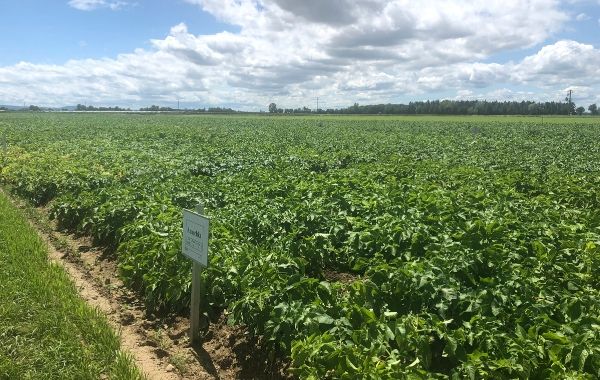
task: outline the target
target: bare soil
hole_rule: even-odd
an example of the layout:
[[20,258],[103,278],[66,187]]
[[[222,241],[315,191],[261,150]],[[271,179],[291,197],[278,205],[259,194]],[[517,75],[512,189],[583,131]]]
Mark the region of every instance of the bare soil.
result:
[[50,260],[64,267],[76,286],[82,298],[105,314],[110,323],[120,335],[123,350],[132,355],[137,365],[150,380],[159,379],[287,379],[291,377],[285,373],[289,364],[270,359],[265,350],[261,350],[260,338],[251,336],[244,327],[228,325],[223,314],[211,323],[201,343],[192,346],[188,337],[189,317],[182,315],[158,316],[146,309],[142,300],[122,283],[118,275],[117,265],[113,256],[93,245],[91,239],[84,237],[76,237],[56,230],[56,226],[47,220],[47,210],[31,208],[15,198],[10,197],[15,205],[23,209],[42,239],[48,243]]
[[325,270],[323,273],[323,277],[330,282],[339,282],[344,284],[348,284],[360,278],[360,276],[351,273],[343,272],[339,272],[332,270]]

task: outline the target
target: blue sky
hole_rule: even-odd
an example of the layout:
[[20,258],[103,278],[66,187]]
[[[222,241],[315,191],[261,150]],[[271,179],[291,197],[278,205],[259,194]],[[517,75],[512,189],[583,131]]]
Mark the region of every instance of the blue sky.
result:
[[271,100],[288,107],[311,106],[317,96],[329,107],[345,106],[353,103],[402,102],[425,99],[507,99],[560,100],[567,89],[573,89],[578,103],[600,102],[600,0],[491,0],[484,2],[457,0],[411,2],[403,0],[88,0],[10,1],[0,0],[0,34],[7,36],[0,45],[0,104],[67,105],[81,103],[104,105],[145,106],[152,104],[173,105],[178,97],[186,107],[225,105],[248,110],[264,109]]
[[[588,2],[584,1],[572,2],[564,1],[563,9],[571,15],[571,19],[562,26],[554,35],[530,48],[519,48],[495,54],[486,59],[487,62],[497,62],[504,63],[511,60],[518,60],[528,55],[535,54],[542,46],[562,40],[574,40],[583,43],[592,44],[597,47],[600,47],[600,3]],[[580,19],[577,19],[578,15]]]
[[226,30],[237,30],[234,26],[220,23],[211,15],[203,11],[197,6],[183,1],[153,0],[142,0],[115,11],[108,8],[102,8],[90,11],[82,11],[69,6],[67,1],[59,0],[20,0],[18,1],[1,1],[2,22],[0,24],[0,34],[12,38],[3,39],[0,57],[0,65],[9,65],[24,61],[40,63],[60,64],[73,59],[113,57],[121,53],[128,53],[138,48],[148,47],[150,39],[163,38],[172,26],[183,22],[187,25],[190,32],[198,34],[211,34]]

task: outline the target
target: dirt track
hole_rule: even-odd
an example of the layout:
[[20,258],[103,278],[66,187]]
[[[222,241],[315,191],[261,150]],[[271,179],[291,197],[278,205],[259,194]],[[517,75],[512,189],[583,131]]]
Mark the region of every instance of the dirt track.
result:
[[267,365],[266,355],[257,350],[258,339],[250,338],[243,328],[226,325],[226,316],[222,316],[211,324],[202,344],[191,346],[188,336],[189,319],[185,316],[171,315],[164,317],[158,317],[147,310],[139,297],[125,286],[119,278],[116,262],[99,248],[93,247],[89,239],[76,237],[58,232],[46,217],[47,213],[42,209],[34,209],[9,196],[15,205],[24,211],[42,239],[47,242],[50,260],[64,267],[72,279],[82,298],[105,314],[112,326],[120,333],[122,349],[133,356],[138,367],[144,372],[148,379],[228,379],[251,378],[284,378],[282,366]]

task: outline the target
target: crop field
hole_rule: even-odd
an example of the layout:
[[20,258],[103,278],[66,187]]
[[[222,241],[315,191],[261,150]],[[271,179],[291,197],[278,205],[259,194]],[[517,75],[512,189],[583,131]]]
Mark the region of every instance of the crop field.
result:
[[4,135],[8,145],[0,160],[2,183],[18,195],[46,209],[63,230],[92,237],[97,245],[108,247],[118,262],[121,276],[128,285],[142,293],[149,308],[185,313],[190,301],[191,263],[181,255],[182,210],[202,203],[211,221],[210,262],[203,274],[205,285],[204,307],[213,316],[225,311],[230,323],[244,325],[265,342],[263,349],[291,359],[291,373],[301,378],[471,378],[592,379],[600,377],[600,119],[588,118],[512,118],[292,117],[228,116],[7,114],[0,116],[0,144]]

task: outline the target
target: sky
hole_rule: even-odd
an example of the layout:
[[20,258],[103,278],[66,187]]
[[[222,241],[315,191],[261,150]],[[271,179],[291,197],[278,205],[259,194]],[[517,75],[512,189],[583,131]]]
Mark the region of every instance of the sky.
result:
[[354,104],[405,103],[415,100],[456,99],[562,101],[570,88],[576,105],[600,104],[600,0],[500,0],[476,1],[453,0],[110,0],[0,0],[0,104],[17,105],[63,106],[80,104],[137,108],[150,105],[175,106],[179,100],[182,107],[193,108],[223,106],[244,110],[264,110],[274,101],[280,108],[315,107],[317,97],[321,108],[338,108]]

